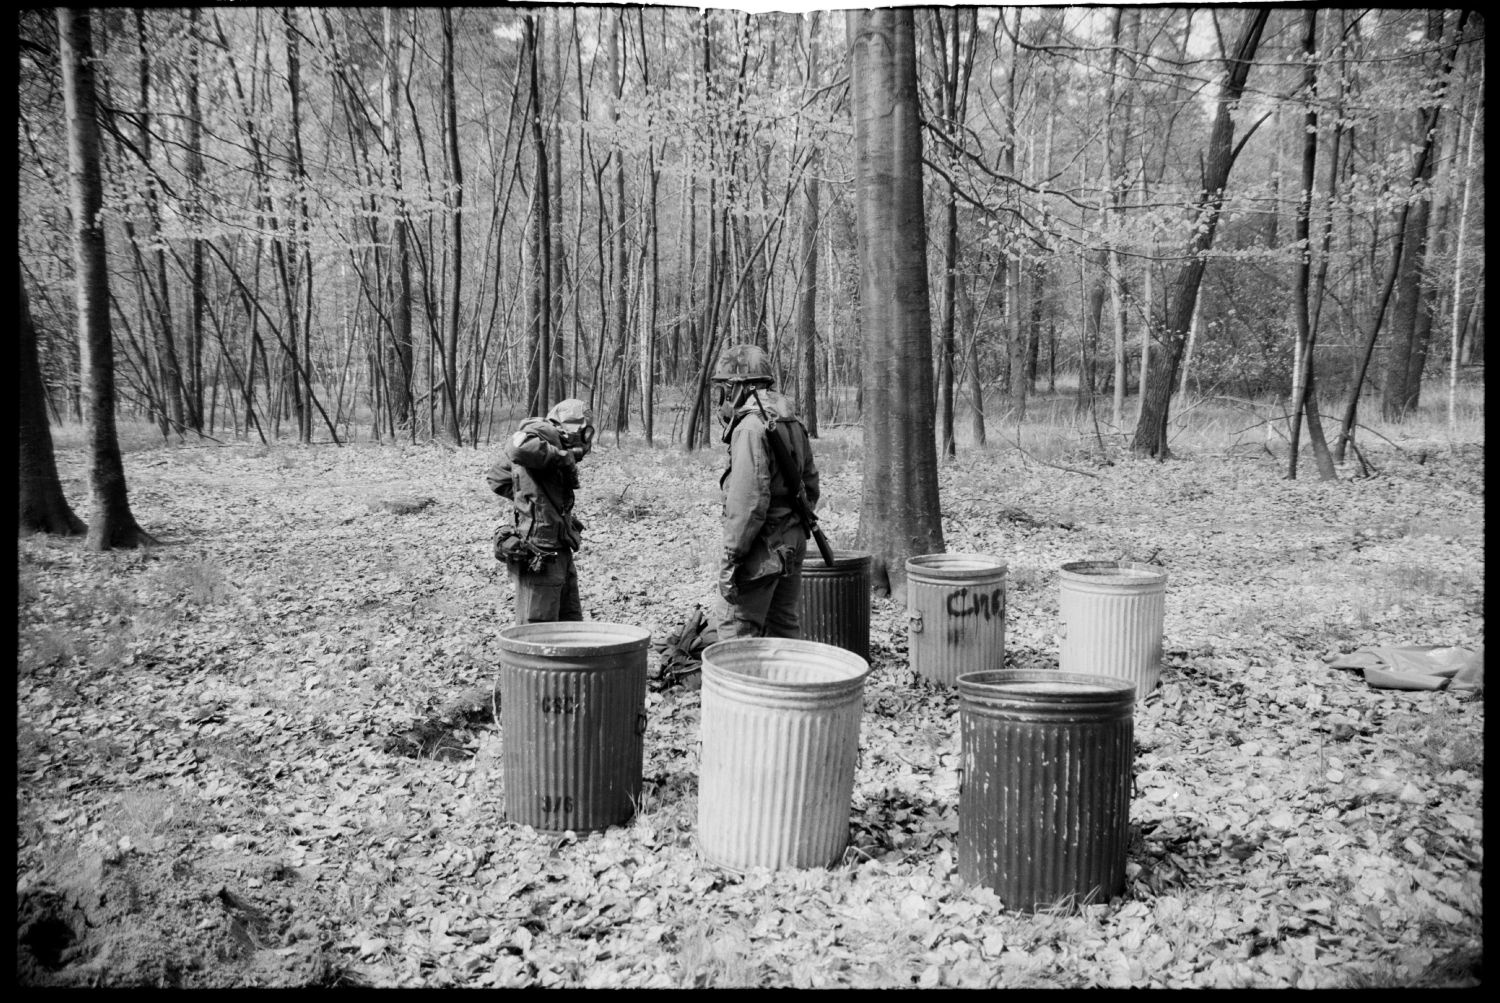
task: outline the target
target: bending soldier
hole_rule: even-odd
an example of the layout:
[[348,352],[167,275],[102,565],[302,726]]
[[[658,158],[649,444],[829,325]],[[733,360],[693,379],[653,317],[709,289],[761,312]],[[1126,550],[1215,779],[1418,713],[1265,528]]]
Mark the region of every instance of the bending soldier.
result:
[[[819,499],[819,479],[806,430],[787,399],[773,389],[774,381],[767,353],[753,344],[739,344],[725,349],[713,375],[730,461],[720,480],[723,502],[723,552],[718,576],[719,592],[714,614],[718,640],[760,636],[800,638],[799,599],[808,534],[794,507],[798,488],[803,488],[809,509]],[[780,435],[795,469],[779,469],[770,435]]]
[[555,405],[545,418],[529,417],[511,437],[501,458],[491,467],[485,479],[492,491],[509,501],[495,537],[495,557],[506,562],[515,597],[515,623],[583,620],[573,553],[580,547],[583,524],[573,516],[575,490],[579,485],[577,465],[590,451],[594,432],[589,409],[583,401],[570,398]]

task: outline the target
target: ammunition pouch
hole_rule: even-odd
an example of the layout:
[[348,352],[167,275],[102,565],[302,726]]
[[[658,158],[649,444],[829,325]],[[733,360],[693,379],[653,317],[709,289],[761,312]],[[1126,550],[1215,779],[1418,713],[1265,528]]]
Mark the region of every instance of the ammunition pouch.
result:
[[540,547],[521,537],[512,526],[501,526],[494,535],[493,548],[495,558],[521,570],[537,573],[543,572],[558,555],[555,551]]

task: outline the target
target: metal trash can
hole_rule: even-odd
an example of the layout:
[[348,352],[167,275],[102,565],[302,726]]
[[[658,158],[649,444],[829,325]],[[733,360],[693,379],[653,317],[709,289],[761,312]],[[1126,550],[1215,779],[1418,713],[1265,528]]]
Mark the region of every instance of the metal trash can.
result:
[[543,830],[589,832],[629,821],[641,792],[647,658],[650,631],[636,626],[595,621],[530,623],[501,630],[501,717],[503,772],[508,820]]
[[1161,670],[1166,572],[1159,566],[1128,562],[1082,561],[1062,565],[1059,601],[1061,624],[1058,667],[1064,671],[1098,674],[1128,679],[1137,685],[1137,695],[1143,698],[1158,685]]
[[841,647],[864,659],[869,659],[870,608],[872,554],[834,550],[834,564],[828,565],[811,549],[802,569],[799,613],[803,639]]
[[941,554],[916,556],[906,560],[908,604],[908,658],[914,673],[936,683],[952,686],[963,673],[1002,669],[1004,662],[1007,564],[988,554]]
[[705,860],[732,870],[828,867],[838,863],[847,845],[865,679],[869,670],[865,660],[841,648],[819,642],[768,638],[741,638],[714,643],[702,652],[701,751],[698,802],[698,845]]
[[1047,670],[971,672],[960,677],[961,770],[957,869],[963,882],[991,887],[1010,910],[1033,911],[1068,902],[1104,901],[1124,890],[1133,748],[1134,685],[1120,678]]

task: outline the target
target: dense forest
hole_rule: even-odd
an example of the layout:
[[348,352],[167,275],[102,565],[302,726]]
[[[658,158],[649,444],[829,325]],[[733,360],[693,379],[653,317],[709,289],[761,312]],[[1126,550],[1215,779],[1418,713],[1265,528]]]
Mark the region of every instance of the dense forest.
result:
[[[848,38],[840,12],[764,13],[665,6],[454,8],[231,8],[102,8],[90,19],[109,321],[122,413],[151,419],[166,436],[489,441],[497,409],[535,412],[568,395],[589,400],[603,429],[694,447],[705,442],[704,375],[721,345],[750,339],[768,347],[813,426],[859,419],[861,342]],[[1464,10],[1044,6],[923,8],[915,16],[935,408],[942,445],[984,440],[986,422],[1022,418],[1033,394],[1077,391],[1078,412],[1158,453],[1136,422],[1160,421],[1173,394],[1307,400],[1341,423],[1327,438],[1339,457],[1362,389],[1394,421],[1483,357],[1483,16]],[[68,161],[70,118],[52,11],[19,12],[18,253],[51,420],[80,415],[86,385],[80,351]]]

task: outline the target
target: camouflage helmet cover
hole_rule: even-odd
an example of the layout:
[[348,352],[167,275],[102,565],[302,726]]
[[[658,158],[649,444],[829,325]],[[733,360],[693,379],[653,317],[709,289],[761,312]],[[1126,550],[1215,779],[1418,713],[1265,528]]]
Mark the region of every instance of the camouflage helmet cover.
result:
[[712,378],[717,382],[753,382],[762,381],[770,384],[774,383],[769,357],[764,350],[754,344],[742,343],[727,348],[722,352]]
[[575,430],[592,424],[592,417],[591,412],[586,403],[581,400],[572,398],[561,401],[548,412],[547,419],[555,424]]

